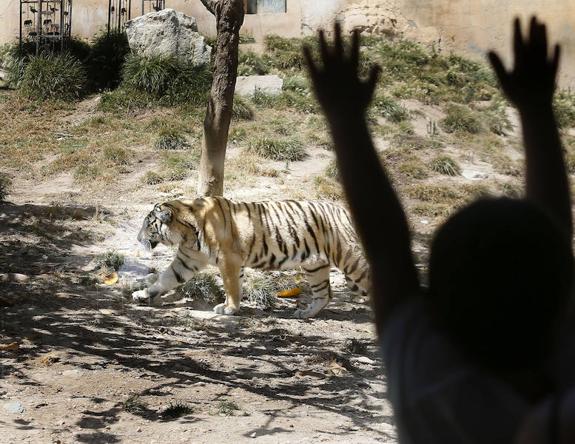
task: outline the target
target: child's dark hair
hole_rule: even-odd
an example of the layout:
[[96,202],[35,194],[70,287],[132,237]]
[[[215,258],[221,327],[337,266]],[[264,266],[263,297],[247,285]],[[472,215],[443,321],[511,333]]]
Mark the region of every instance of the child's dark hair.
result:
[[546,213],[528,201],[501,198],[479,200],[455,214],[437,232],[432,245],[430,260],[428,306],[433,319],[449,338],[479,364],[492,370],[513,370],[539,366],[552,350],[549,345],[554,331],[555,322],[568,304],[572,282],[573,259],[569,241]]

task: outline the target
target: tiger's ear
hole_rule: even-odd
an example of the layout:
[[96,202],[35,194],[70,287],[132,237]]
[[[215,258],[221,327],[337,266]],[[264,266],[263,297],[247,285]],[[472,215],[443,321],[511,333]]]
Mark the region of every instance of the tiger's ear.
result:
[[172,219],[173,214],[172,210],[168,207],[164,205],[165,206],[156,205],[154,208],[154,212],[156,216],[163,223],[169,223]]

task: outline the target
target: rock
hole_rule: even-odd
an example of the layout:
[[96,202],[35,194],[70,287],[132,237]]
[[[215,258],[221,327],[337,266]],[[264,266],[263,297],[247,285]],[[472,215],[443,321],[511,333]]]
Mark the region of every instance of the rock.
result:
[[203,36],[199,34],[195,18],[186,15],[172,9],[164,9],[157,12],[152,12],[128,21],[125,28],[131,50],[137,54],[149,56],[173,56],[183,61],[190,61],[196,66],[210,63],[211,47],[206,44]]
[[256,91],[269,95],[278,95],[282,92],[283,80],[277,75],[256,75],[252,76],[238,76],[237,79],[235,93],[241,96],[253,96]]
[[5,410],[9,413],[15,414],[19,414],[24,412],[24,408],[22,404],[18,401],[11,401],[4,404],[4,410]]

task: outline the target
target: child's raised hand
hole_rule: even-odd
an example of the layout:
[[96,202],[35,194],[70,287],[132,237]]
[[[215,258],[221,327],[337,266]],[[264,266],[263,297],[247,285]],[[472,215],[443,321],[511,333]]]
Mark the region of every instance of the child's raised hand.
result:
[[556,85],[556,78],[560,57],[560,48],[557,44],[551,57],[548,53],[548,47],[546,26],[533,17],[530,22],[529,35],[524,38],[522,34],[519,18],[514,21],[514,68],[510,71],[506,71],[498,54],[493,51],[489,53],[489,59],[504,92],[510,101],[519,108],[536,106],[546,104],[551,104]]
[[319,37],[321,66],[314,61],[309,47],[304,47],[304,54],[316,96],[328,118],[335,118],[339,120],[349,117],[361,116],[363,118],[373,96],[374,91],[381,69],[375,65],[371,70],[367,80],[360,80],[358,73],[359,45],[359,33],[354,30],[350,52],[346,54],[341,33],[341,26],[337,22],[334,31],[334,43],[332,47],[328,46],[324,32],[320,30]]

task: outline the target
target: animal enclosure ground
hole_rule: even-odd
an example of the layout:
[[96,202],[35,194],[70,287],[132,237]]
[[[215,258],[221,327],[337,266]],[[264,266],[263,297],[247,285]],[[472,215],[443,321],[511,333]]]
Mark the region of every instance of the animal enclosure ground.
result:
[[[247,304],[237,317],[215,316],[197,300],[168,301],[160,307],[136,306],[126,297],[134,280],[150,269],[160,270],[172,253],[162,247],[151,257],[139,251],[135,237],[145,214],[158,202],[194,195],[204,106],[168,107],[146,102],[120,88],[79,102],[38,104],[21,98],[13,91],[0,90],[0,172],[13,180],[7,203],[0,203],[0,420],[1,442],[192,442],[196,443],[283,442],[397,442],[368,305],[355,299],[344,287],[341,274],[333,273],[334,301],[314,320],[292,320],[293,304],[279,299],[274,309],[263,310]],[[521,196],[522,155],[515,115],[502,99],[483,66],[401,40],[364,39],[362,70],[372,62],[381,62],[385,69],[369,119],[378,152],[407,208],[420,270],[424,270],[430,234],[447,216],[473,198],[487,194]],[[279,74],[284,80],[284,91],[277,98],[260,95],[242,101],[243,113],[237,107],[231,127],[225,174],[225,196],[246,201],[280,198],[343,200],[329,135],[309,89],[301,61],[301,41],[273,38],[266,42],[265,56],[244,52],[239,59],[241,74]],[[562,129],[569,172],[575,173],[575,95],[564,96]],[[118,283],[105,285],[95,266],[97,255],[116,251],[127,258]]]
[[385,399],[385,387],[367,306],[351,302],[344,292],[336,291],[335,302],[316,319],[302,321],[289,318],[293,309],[286,302],[270,313],[244,307],[240,317],[225,317],[191,309],[183,303],[154,308],[137,306],[126,300],[120,289],[97,284],[86,268],[92,258],[86,252],[100,243],[102,251],[117,230],[113,222],[124,223],[125,213],[95,216],[95,208],[77,209],[73,207],[13,203],[0,205],[0,269],[11,271],[2,275],[0,302],[2,309],[0,340],[2,344],[18,343],[18,349],[2,352],[1,389],[3,442],[163,442],[168,435],[171,442],[238,442],[255,439],[260,442],[393,442],[390,407]]

